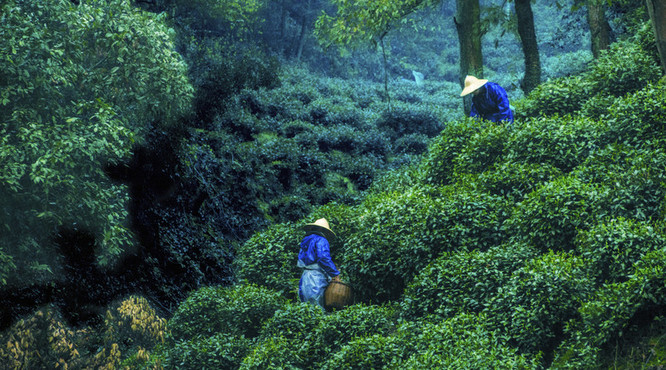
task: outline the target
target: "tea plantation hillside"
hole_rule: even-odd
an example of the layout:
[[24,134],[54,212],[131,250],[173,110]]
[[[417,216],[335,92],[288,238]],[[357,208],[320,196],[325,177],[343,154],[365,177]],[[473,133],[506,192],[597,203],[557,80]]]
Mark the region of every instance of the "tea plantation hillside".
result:
[[[167,140],[176,130],[155,130],[147,140],[166,144],[149,154],[154,159],[167,154],[177,157],[170,174],[180,181],[168,198],[142,210],[156,223],[142,225],[162,242],[160,250],[146,249],[140,271],[162,285],[157,289],[170,298],[189,290],[189,295],[164,318],[148,298],[132,295],[111,302],[95,326],[72,326],[51,304],[22,317],[0,334],[0,363],[13,368],[29,367],[165,369],[466,369],[657,368],[666,364],[666,109],[666,86],[650,28],[646,25],[629,38],[617,42],[582,73],[545,81],[527,97],[515,102],[517,122],[507,126],[462,117],[458,84],[427,81],[422,88],[406,80],[392,83],[390,104],[380,84],[317,77],[301,67],[289,66],[277,74],[269,61],[257,61],[249,78],[236,91],[214,105],[201,87],[231,82],[223,65],[210,67],[209,74],[194,81],[196,110],[177,140]],[[296,290],[301,271],[295,264],[303,225],[321,217],[327,218],[338,237],[332,245],[333,259],[355,291],[355,305],[330,313],[298,301]],[[139,170],[160,172],[149,162]]]
[[[197,368],[222,363],[233,368],[532,368],[593,368],[635,363],[648,366],[665,363],[663,314],[666,303],[666,232],[664,220],[666,201],[666,92],[647,27],[633,38],[616,44],[582,75],[550,80],[515,106],[521,117],[513,126],[502,126],[466,119],[449,122],[420,162],[393,172],[371,185],[360,205],[329,204],[316,208],[306,219],[279,224],[255,235],[239,249],[233,265],[239,282],[231,288],[208,288],[195,291],[179,308],[169,323],[172,334],[148,362]],[[339,236],[333,250],[334,259],[355,289],[357,304],[345,310],[326,314],[296,301],[295,288],[300,272],[295,263],[296,249],[302,235],[300,225],[325,216]]]

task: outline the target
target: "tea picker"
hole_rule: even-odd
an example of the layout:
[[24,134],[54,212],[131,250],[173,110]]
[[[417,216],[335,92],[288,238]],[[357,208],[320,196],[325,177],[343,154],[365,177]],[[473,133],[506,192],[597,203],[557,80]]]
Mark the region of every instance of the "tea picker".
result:
[[462,97],[472,94],[472,99],[470,117],[478,117],[493,122],[498,123],[502,122],[510,124],[514,122],[513,112],[506,92],[501,86],[485,79],[479,79],[473,76],[467,75],[464,82],[465,86],[460,95]]
[[306,224],[303,228],[306,234],[300,245],[297,267],[304,269],[299,282],[299,297],[301,301],[317,305],[324,309],[327,305],[325,301],[325,294],[330,282],[332,288],[327,295],[329,299],[328,307],[341,308],[348,303],[343,299],[350,296],[349,287],[341,281],[339,277],[340,273],[333,261],[330,252],[330,243],[337,237],[331,229],[328,222],[325,218],[321,218],[312,223]]

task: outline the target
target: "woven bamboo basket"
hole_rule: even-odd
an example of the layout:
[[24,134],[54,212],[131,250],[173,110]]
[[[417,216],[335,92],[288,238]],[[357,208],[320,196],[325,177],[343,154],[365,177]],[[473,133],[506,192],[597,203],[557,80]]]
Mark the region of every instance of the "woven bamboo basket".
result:
[[326,290],[324,296],[325,308],[330,311],[333,310],[339,310],[353,303],[353,291],[350,285],[346,283],[339,281],[331,281]]

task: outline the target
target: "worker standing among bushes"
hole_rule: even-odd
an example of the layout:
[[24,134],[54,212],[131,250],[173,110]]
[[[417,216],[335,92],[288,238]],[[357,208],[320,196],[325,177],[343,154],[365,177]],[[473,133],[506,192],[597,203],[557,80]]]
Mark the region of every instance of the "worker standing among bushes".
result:
[[306,234],[300,245],[300,249],[298,259],[298,267],[304,269],[299,284],[299,297],[302,302],[307,302],[318,305],[324,309],[324,293],[330,281],[340,281],[339,277],[340,273],[333,262],[331,257],[329,240],[333,241],[336,237],[335,233],[331,230],[328,222],[325,218],[317,219],[314,223],[306,224],[304,227]]
[[479,79],[473,76],[468,75],[465,79],[465,86],[460,95],[462,97],[473,93],[470,116],[473,117],[479,117],[497,123],[502,122],[513,123],[514,119],[507,94],[504,88],[497,84],[484,79]]

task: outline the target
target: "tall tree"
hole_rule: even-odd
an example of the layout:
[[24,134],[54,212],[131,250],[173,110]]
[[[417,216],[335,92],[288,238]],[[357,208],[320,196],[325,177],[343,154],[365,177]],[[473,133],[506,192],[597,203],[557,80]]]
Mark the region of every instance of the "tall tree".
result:
[[602,50],[608,49],[610,42],[611,29],[605,15],[605,11],[604,0],[586,0],[586,4],[588,9],[588,20],[591,36],[591,46],[593,55],[596,60]]
[[127,206],[129,195],[127,187],[108,178],[105,168],[129,158],[134,144],[150,130],[154,121],[160,129],[178,123],[178,117],[190,107],[192,88],[187,77],[187,67],[174,48],[173,37],[165,23],[165,17],[141,11],[122,0],[88,1],[74,7],[68,0],[42,2],[7,0],[0,5],[4,20],[0,24],[0,163],[0,223],[0,285],[22,286],[53,280],[62,271],[54,236],[61,230],[80,230],[90,233],[94,239],[95,254],[102,265],[109,265],[134,245],[134,237],[128,228],[129,216]]
[[317,19],[315,33],[320,42],[326,46],[333,44],[344,47],[357,47],[371,41],[371,44],[381,46],[384,62],[385,77],[384,82],[388,100],[387,76],[386,69],[386,51],[384,47],[384,38],[390,30],[399,27],[398,23],[416,11],[438,3],[441,0],[368,0],[364,1],[350,0],[332,0],[338,9],[334,18],[324,13]]
[[[481,37],[482,33],[481,28],[479,0],[456,0],[457,11],[454,20],[459,37],[460,53],[460,81],[461,87],[464,86],[464,80],[466,75],[473,75],[479,78],[483,78],[483,61],[481,45]],[[465,97],[464,104],[465,113],[468,114],[471,110],[471,97]]]
[[530,93],[540,82],[541,78],[541,70],[540,59],[534,24],[534,19],[531,4],[531,0],[515,0],[515,7],[517,18],[517,22],[518,32],[520,37],[525,60],[525,75],[523,80],[521,86],[526,95]]
[[649,14],[652,22],[662,67],[666,74],[666,0],[646,0]]

